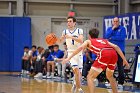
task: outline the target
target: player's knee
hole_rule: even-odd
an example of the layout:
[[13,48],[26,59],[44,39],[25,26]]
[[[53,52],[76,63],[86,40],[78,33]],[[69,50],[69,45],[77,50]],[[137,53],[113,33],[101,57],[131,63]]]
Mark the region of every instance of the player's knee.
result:
[[89,73],[87,76],[87,80],[92,80],[96,78],[91,74]]
[[107,73],[106,76],[108,80],[112,79],[113,78],[113,74]]
[[77,67],[73,67],[74,74],[75,73],[79,73],[79,69]]

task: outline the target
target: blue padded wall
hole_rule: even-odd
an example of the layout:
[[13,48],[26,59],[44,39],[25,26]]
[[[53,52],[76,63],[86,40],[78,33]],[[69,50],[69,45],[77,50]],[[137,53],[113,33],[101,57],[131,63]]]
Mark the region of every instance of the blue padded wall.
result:
[[0,71],[9,71],[7,72],[20,71],[21,69],[21,59],[23,54],[23,50],[24,46],[29,46],[30,48],[31,44],[31,19],[28,17],[0,17]]

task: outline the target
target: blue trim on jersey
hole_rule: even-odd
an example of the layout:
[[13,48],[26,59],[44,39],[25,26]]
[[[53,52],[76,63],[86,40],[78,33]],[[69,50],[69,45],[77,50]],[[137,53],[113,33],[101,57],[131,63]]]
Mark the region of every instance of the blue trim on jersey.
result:
[[79,28],[78,30],[78,34],[80,35]]
[[75,67],[79,65],[77,65],[72,65],[72,67]]
[[70,30],[67,30],[72,34],[76,31],[77,27],[76,30],[75,28],[73,32],[70,32]]
[[65,36],[66,34],[66,28],[65,30]]

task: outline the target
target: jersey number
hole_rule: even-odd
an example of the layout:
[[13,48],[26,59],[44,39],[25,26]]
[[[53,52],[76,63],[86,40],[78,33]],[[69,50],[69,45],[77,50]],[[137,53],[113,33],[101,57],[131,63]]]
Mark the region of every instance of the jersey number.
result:
[[102,44],[106,44],[107,43],[102,40],[95,40],[98,42]]
[[74,40],[72,38],[72,45],[74,45]]

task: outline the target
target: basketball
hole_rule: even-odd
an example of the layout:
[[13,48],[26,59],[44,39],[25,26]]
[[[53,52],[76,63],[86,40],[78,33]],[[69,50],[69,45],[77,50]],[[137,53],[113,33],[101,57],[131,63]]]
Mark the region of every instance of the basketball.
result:
[[55,34],[53,33],[51,33],[47,35],[46,38],[46,44],[50,46],[51,45],[55,44],[57,40],[57,38]]

